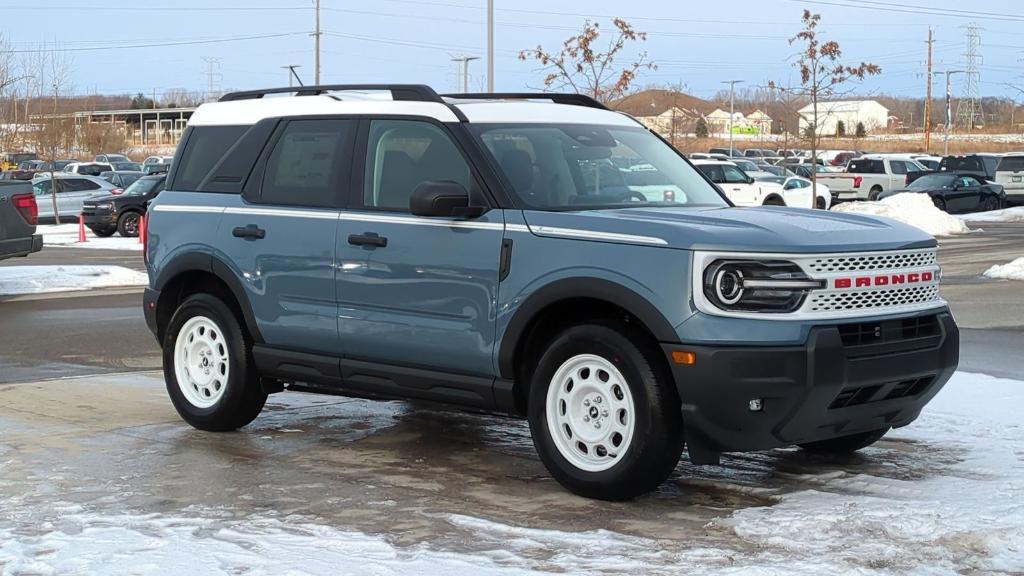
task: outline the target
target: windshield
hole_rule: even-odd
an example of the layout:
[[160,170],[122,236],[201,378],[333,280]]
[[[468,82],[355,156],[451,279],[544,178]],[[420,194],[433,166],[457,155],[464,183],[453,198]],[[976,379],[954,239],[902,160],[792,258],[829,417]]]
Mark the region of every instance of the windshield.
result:
[[519,199],[530,208],[541,210],[574,210],[647,206],[727,206],[726,202],[712,185],[668,145],[642,128],[581,125],[517,124],[513,125],[474,125],[471,129],[483,144]]
[[951,174],[928,174],[917,179],[908,186],[909,189],[916,190],[922,190],[946,188],[950,187],[955,176]]
[[736,159],[731,161],[741,169],[746,172],[757,171],[761,171],[754,162]]
[[161,177],[158,178],[147,177],[143,178],[139,178],[124,190],[124,195],[130,196],[139,195],[145,195],[157,189],[157,188],[165,179]]

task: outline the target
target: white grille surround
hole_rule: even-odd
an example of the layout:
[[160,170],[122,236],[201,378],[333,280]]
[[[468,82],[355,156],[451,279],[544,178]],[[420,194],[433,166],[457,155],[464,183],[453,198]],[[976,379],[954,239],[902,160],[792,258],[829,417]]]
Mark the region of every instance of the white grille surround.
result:
[[[768,320],[827,320],[857,318],[916,312],[945,307],[948,303],[939,296],[940,269],[937,263],[936,248],[923,249],[820,254],[760,253],[694,251],[692,296],[694,304],[699,311],[716,316]],[[796,264],[810,279],[822,281],[824,287],[809,290],[798,310],[786,313],[723,310],[710,302],[703,293],[703,278],[706,268],[717,260],[786,261]]]

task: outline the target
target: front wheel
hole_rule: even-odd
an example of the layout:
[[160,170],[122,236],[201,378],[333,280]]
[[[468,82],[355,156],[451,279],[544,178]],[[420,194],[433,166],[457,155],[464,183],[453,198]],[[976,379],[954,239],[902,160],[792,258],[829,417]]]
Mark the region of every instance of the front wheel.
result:
[[210,431],[230,431],[249,424],[261,412],[267,397],[261,386],[252,358],[251,344],[231,309],[221,300],[211,294],[196,294],[186,299],[175,312],[166,331],[163,344],[163,364],[166,386],[173,404],[181,417],[195,428]]
[[140,228],[141,215],[136,212],[124,212],[118,220],[117,229],[121,237],[138,237]]
[[595,323],[568,328],[551,342],[542,356],[531,383],[528,414],[533,441],[543,463],[558,482],[577,495],[605,500],[627,500],[654,489],[671,474],[679,460],[683,445],[683,432],[679,401],[670,377],[659,363],[657,346],[645,344],[647,338],[620,328]]
[[947,208],[946,203],[943,198],[937,197],[933,197],[933,203],[935,207],[942,211],[946,211]]
[[815,442],[801,444],[798,446],[807,452],[821,454],[832,454],[836,455],[849,454],[871,445],[881,439],[890,429],[886,428],[880,430],[872,431],[856,434]]
[[992,195],[985,197],[981,205],[981,211],[993,211],[1001,209],[1001,203],[999,198]]

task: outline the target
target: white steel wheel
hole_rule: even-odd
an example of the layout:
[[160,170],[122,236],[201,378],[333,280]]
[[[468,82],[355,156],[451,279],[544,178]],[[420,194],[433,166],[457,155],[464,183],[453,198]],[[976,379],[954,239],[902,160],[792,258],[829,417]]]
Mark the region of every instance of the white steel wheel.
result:
[[633,439],[636,417],[634,401],[625,378],[615,366],[603,357],[591,354],[580,354],[563,361],[549,383],[546,401],[546,417],[550,437],[561,456],[578,469],[589,472],[600,472],[612,468],[627,452]]
[[182,327],[176,340],[174,352],[174,367],[177,383],[184,397],[189,403],[198,408],[208,408],[215,405],[223,396],[228,385],[230,373],[230,360],[228,344],[220,327],[210,318],[203,316],[196,316],[189,319]]

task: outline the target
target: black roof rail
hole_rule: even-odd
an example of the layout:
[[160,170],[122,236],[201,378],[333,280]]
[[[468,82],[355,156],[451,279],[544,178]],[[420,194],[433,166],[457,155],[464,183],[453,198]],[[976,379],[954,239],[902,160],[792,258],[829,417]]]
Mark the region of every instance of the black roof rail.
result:
[[292,93],[298,96],[318,95],[333,91],[390,91],[394,101],[413,101],[445,103],[441,97],[429,86],[416,84],[338,84],[336,85],[318,85],[274,88],[226,93],[218,100],[221,102],[254,99],[258,99],[270,94],[287,94]]
[[573,93],[508,93],[469,93],[447,94],[441,96],[454,99],[473,99],[480,100],[484,99],[549,100],[555,103],[581,106],[605,110],[610,110],[604,104],[589,96]]

